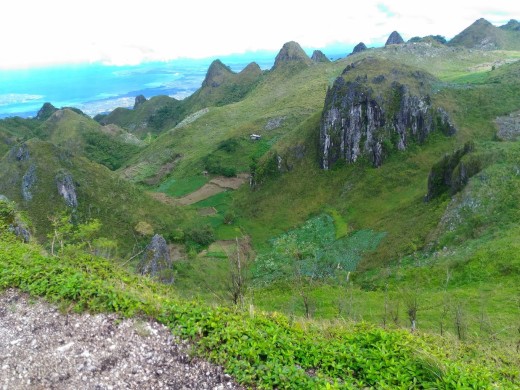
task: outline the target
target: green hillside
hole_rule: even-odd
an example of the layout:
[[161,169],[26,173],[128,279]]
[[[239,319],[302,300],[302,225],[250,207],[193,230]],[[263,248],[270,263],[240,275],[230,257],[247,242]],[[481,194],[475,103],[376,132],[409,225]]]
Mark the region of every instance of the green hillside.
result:
[[513,20],[501,27],[496,27],[486,20],[481,18],[450,40],[449,45],[456,46],[463,46],[467,48],[471,48],[485,50],[520,50],[520,32],[517,27],[517,22]]
[[[0,253],[0,288],[16,287],[81,310],[113,311],[126,315],[142,314],[165,323],[198,346],[195,352],[222,365],[243,384],[265,388],[515,388],[520,385],[519,339],[520,207],[520,55],[515,22],[497,28],[482,18],[445,45],[432,38],[362,51],[333,62],[312,61],[296,42],[287,42],[280,51],[271,70],[262,72],[254,62],[237,74],[219,60],[213,61],[199,90],[181,102],[167,97],[139,98],[133,110],[118,109],[96,121],[69,109],[55,110],[39,120],[13,118],[0,121]],[[175,260],[168,273],[175,281],[170,287],[131,273],[154,232],[163,235],[167,253]],[[118,244],[115,254],[92,250],[93,240],[85,231],[95,227],[94,218],[102,222],[94,239]],[[32,231],[39,243],[22,244],[19,225]],[[57,257],[53,246],[58,233],[69,228]]]
[[[100,220],[102,226],[99,236],[116,241],[119,255],[126,256],[132,249],[136,243],[142,244],[146,237],[135,236],[134,227],[141,221],[147,222],[156,233],[169,234],[183,222],[183,212],[177,208],[165,205],[152,199],[148,195],[104,167],[56,146],[49,142],[32,139],[4,156],[0,161],[0,193],[18,204],[27,212],[33,223],[36,237],[45,242],[52,230],[52,219],[65,213],[80,222],[96,219]],[[60,194],[57,184],[66,177],[70,177],[70,193],[74,193],[73,197]]]
[[[259,388],[350,389],[370,387],[385,388],[408,388],[412,382],[416,388],[514,388],[518,381],[517,359],[512,355],[498,350],[484,350],[476,345],[460,344],[454,340],[396,330],[382,330],[366,324],[355,324],[343,321],[329,324],[294,320],[277,313],[243,312],[186,301],[178,298],[172,287],[158,284],[149,279],[130,274],[111,263],[76,249],[73,255],[50,256],[42,253],[42,247],[19,242],[5,227],[12,222],[16,212],[10,204],[0,201],[0,289],[15,287],[34,295],[41,295],[69,310],[99,312],[114,312],[124,316],[139,314],[168,325],[176,335],[190,339],[195,346],[194,353],[221,365],[242,384]],[[485,353],[493,353],[497,359],[487,358]]]

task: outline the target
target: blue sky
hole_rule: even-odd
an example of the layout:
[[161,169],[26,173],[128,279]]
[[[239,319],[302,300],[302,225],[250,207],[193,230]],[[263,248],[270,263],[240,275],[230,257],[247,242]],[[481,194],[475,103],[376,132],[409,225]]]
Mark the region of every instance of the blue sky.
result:
[[440,0],[427,2],[404,0],[383,1],[377,0],[350,1],[344,0],[297,1],[265,0],[261,1],[233,0],[192,0],[188,1],[148,0],[135,1],[117,0],[18,0],[3,2],[0,34],[2,38],[0,68],[19,68],[66,63],[100,62],[114,65],[135,64],[145,61],[160,61],[185,57],[198,58],[261,50],[277,51],[286,41],[295,40],[306,48],[322,48],[330,46],[342,46],[351,47],[361,41],[370,46],[380,46],[394,29],[399,31],[404,39],[438,33],[450,39],[478,18],[483,17],[497,25],[504,24],[510,19],[520,19],[520,2],[511,0],[473,0],[469,2]]

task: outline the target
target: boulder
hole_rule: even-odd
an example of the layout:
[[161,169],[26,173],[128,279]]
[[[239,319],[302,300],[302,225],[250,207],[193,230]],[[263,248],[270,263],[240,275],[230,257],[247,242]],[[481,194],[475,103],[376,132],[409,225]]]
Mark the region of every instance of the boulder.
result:
[[169,284],[174,283],[173,268],[173,263],[170,257],[169,248],[164,238],[160,234],[155,234],[148,245],[143,252],[138,268],[138,272],[143,275],[148,275],[157,279],[164,283]]

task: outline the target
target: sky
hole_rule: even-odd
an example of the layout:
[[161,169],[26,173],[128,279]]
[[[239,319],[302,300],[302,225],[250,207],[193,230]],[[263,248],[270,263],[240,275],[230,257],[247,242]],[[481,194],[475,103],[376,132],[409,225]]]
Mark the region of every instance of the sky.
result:
[[324,0],[314,1],[272,0],[253,1],[241,0],[132,0],[11,0],[2,2],[0,25],[0,69],[27,68],[59,64],[100,62],[112,65],[132,65],[147,61],[165,61],[180,58],[201,58],[263,50],[276,51],[287,41],[296,41],[306,49],[345,45],[350,48],[362,40],[367,46],[381,46],[392,31],[396,30],[407,40],[413,36],[444,35],[448,40],[482,16],[497,26],[511,19],[520,19],[520,1],[512,0],[431,1],[391,0]]

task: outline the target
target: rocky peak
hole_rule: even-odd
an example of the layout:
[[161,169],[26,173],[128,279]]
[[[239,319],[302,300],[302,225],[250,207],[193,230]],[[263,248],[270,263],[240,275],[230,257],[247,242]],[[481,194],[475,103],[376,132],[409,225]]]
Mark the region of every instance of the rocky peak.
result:
[[45,102],[38,112],[36,116],[36,119],[44,121],[46,120],[54,114],[58,109],[48,102]]
[[159,279],[161,282],[170,284],[174,282],[173,271],[173,264],[169,252],[168,246],[164,238],[160,234],[155,234],[141,256],[141,260],[138,266],[138,272],[142,274],[146,274]]
[[300,63],[308,65],[312,62],[310,59],[298,43],[293,41],[291,41],[284,44],[282,48],[276,56],[274,65],[272,69],[276,69],[288,63]]
[[367,46],[362,42],[360,42],[354,47],[352,53],[350,54],[354,54],[362,52],[366,50],[367,50]]
[[392,45],[403,44],[404,42],[403,38],[401,36],[397,31],[393,31],[388,38],[385,44],[385,46]]
[[147,101],[147,100],[143,94],[136,96],[135,99],[134,105],[133,109],[135,110],[136,109],[141,105]]
[[215,88],[221,85],[224,80],[226,76],[232,75],[233,73],[228,66],[224,65],[219,59],[213,61],[208,69],[206,76],[202,84],[202,87],[213,87]]
[[322,51],[318,50],[314,50],[313,55],[312,53],[311,59],[312,61],[317,63],[320,62],[330,62],[330,61]]

